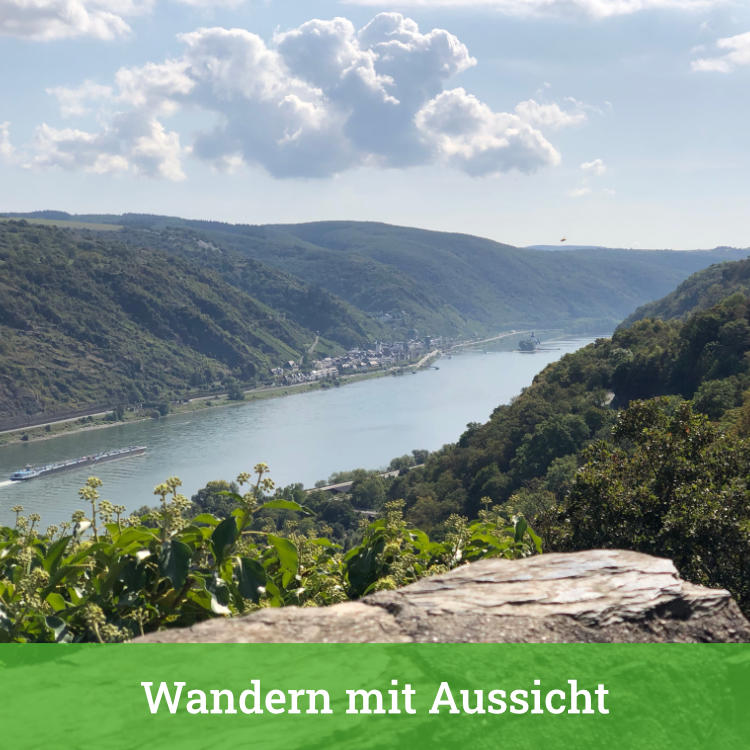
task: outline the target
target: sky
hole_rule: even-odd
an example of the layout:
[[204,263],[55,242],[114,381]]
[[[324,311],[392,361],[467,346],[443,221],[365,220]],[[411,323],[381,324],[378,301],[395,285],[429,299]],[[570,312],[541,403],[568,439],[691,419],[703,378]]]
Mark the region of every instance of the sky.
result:
[[63,210],[73,213],[145,212],[252,224],[340,219],[367,220],[477,234],[515,245],[572,243],[644,248],[688,248],[750,245],[750,1],[733,0],[326,0],[0,0],[0,211]]

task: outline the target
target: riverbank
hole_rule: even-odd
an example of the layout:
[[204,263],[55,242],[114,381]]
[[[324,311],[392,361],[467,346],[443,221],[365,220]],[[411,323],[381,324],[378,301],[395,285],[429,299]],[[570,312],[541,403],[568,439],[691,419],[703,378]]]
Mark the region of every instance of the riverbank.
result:
[[[268,399],[279,398],[312,391],[336,388],[359,381],[411,373],[434,366],[434,362],[442,356],[450,356],[479,347],[486,347],[493,350],[514,337],[521,337],[529,334],[530,330],[512,330],[479,340],[461,342],[444,350],[435,349],[421,357],[418,361],[380,370],[341,376],[335,380],[323,380],[280,386],[269,385],[245,390],[243,400],[230,400],[226,393],[196,397],[184,403],[171,404],[168,414],[157,417],[148,416],[141,411],[126,410],[121,420],[112,420],[110,411],[100,411],[91,414],[29,426],[0,431],[0,447],[22,443],[46,441],[59,437],[145,421],[170,419],[168,417],[240,405]],[[541,336],[551,336],[548,341],[563,338],[566,334],[559,329],[541,329],[536,332]]]
[[[279,395],[298,393],[298,398],[258,398],[223,408],[199,407],[190,413],[112,425],[115,429],[63,435],[57,440],[16,443],[0,449],[0,481],[25,465],[36,466],[131,445],[148,446],[144,456],[101,464],[95,473],[103,482],[102,497],[131,511],[154,503],[153,489],[171,475],[182,479],[181,492],[189,498],[212,480],[231,480],[261,461],[271,466],[273,480],[280,486],[299,483],[307,488],[341,470],[387,468],[392,460],[418,449],[432,451],[457,440],[470,422],[484,422],[499,404],[507,403],[521,392],[546,365],[590,342],[590,338],[561,342],[554,350],[525,356],[512,350],[514,339],[507,339],[509,350],[496,352],[464,350],[421,370],[387,378],[381,372],[345,387],[331,387],[314,391],[282,389]],[[78,492],[91,472],[86,468],[5,486],[0,491],[0,523],[13,524],[12,505],[23,505],[28,513],[39,513],[47,524],[67,521],[82,505]]]
[[334,388],[361,381],[388,376],[396,376],[428,367],[442,354],[435,349],[417,362],[381,370],[341,376],[335,381],[323,380],[280,386],[263,386],[245,390],[243,400],[229,399],[227,393],[198,397],[183,403],[171,404],[169,413],[158,417],[146,416],[141,412],[126,410],[122,419],[116,420],[111,419],[112,412],[98,412],[87,415],[8,430],[0,432],[0,447],[21,443],[45,441],[64,436],[152,420],[161,420],[198,411],[236,406],[267,399],[279,398],[312,391]]

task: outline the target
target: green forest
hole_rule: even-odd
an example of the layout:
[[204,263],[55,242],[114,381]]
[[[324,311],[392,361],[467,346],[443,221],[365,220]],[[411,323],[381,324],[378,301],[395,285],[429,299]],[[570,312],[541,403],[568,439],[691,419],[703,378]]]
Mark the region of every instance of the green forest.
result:
[[[316,338],[313,332],[226,281],[215,271],[153,249],[134,248],[113,238],[113,234],[70,230],[12,222],[0,223],[0,418],[91,405],[111,408],[119,404],[159,403],[191,390],[210,388],[234,378],[249,384],[267,378],[271,367],[301,356]],[[341,349],[339,343],[322,340],[320,351]]]
[[519,248],[466,234],[437,232],[370,222],[320,222],[292,225],[240,225],[137,214],[72,216],[58,212],[38,212],[32,215],[58,221],[75,220],[115,225],[123,240],[183,255],[193,241],[207,242],[228,256],[254,260],[324,289],[393,329],[397,336],[406,336],[415,330],[424,335],[465,336],[521,327],[576,327],[588,331],[610,331],[638,306],[667,294],[689,275],[714,263],[746,257],[748,251],[728,248],[689,252],[588,249],[561,254]]
[[[83,507],[67,525],[42,530],[40,518],[16,508],[16,526],[0,528],[0,641],[120,641],[145,632],[269,606],[329,604],[409,582],[484,557],[516,558],[540,553],[605,547],[633,549],[673,559],[682,577],[699,584],[728,588],[747,615],[750,605],[750,298],[736,288],[747,264],[735,263],[703,270],[680,289],[691,289],[693,313],[685,315],[685,303],[662,300],[655,308],[670,311],[666,318],[644,318],[548,366],[511,404],[499,406],[486,424],[470,424],[457,442],[431,454],[421,451],[393,459],[400,476],[390,479],[365,470],[339,474],[331,480],[354,482],[347,497],[334,499],[321,491],[305,493],[300,485],[276,488],[264,463],[231,481],[210,483],[191,500],[180,494],[180,480],[173,477],[155,489],[156,505],[132,514],[99,498],[100,482],[93,477],[79,493]],[[374,520],[358,511],[375,511]]]
[[301,361],[315,343],[315,356],[335,355],[349,348],[425,336],[446,336],[464,339],[514,329],[549,327],[590,333],[609,331],[637,306],[666,293],[692,273],[718,261],[746,256],[747,251],[726,248],[691,252],[606,250],[594,249],[557,253],[516,248],[476,237],[368,223],[341,222],[253,227],[146,215],[75,216],[53,211],[0,220],[0,423],[85,411],[113,410],[135,405],[162,409],[170,400],[269,382],[271,369],[291,360]]

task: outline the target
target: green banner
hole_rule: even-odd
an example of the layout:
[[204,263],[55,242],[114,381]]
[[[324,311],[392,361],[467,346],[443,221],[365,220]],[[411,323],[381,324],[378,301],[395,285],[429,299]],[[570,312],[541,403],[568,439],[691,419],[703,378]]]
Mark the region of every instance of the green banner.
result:
[[737,749],[750,746],[750,645],[486,645],[482,644],[304,645],[229,644],[225,645],[0,646],[0,735],[5,748],[109,749],[122,748],[260,748],[264,750],[310,748],[542,748]]

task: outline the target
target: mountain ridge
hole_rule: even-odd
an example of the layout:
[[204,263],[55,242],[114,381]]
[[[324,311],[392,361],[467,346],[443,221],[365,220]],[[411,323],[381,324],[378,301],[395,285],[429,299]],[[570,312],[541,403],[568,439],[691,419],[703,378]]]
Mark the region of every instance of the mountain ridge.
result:
[[[164,236],[177,231],[191,232],[232,255],[232,264],[251,259],[326,291],[348,306],[349,328],[358,335],[442,335],[467,337],[512,328],[549,326],[592,331],[609,331],[641,304],[665,295],[692,273],[713,263],[746,256],[750,250],[724,248],[690,251],[592,249],[569,249],[562,253],[524,249],[467,234],[438,232],[373,222],[330,221],[295,224],[244,225],[142,214],[74,215],[45,211],[34,214],[38,219],[88,221],[124,227],[116,233],[126,241],[155,244],[178,256],[186,249],[164,240]],[[366,316],[358,319],[352,307]]]

